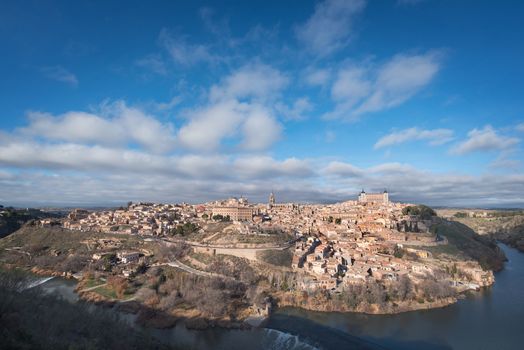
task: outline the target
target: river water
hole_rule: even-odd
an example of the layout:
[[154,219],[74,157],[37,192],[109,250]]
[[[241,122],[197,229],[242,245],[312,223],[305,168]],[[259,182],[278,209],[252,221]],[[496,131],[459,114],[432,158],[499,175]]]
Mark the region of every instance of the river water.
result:
[[[150,330],[154,335],[164,341],[191,349],[351,349],[355,348],[400,349],[523,349],[524,311],[524,254],[504,245],[499,245],[509,259],[502,271],[496,273],[496,283],[490,288],[469,294],[466,298],[453,305],[440,309],[416,311],[394,315],[367,315],[352,313],[330,313],[314,312],[291,308],[281,309],[274,313],[267,324],[267,328],[247,331],[214,329],[203,331],[190,331],[181,325],[169,330]],[[74,303],[77,299],[73,291],[74,282],[58,279],[53,279],[42,284],[44,290],[57,293]]]

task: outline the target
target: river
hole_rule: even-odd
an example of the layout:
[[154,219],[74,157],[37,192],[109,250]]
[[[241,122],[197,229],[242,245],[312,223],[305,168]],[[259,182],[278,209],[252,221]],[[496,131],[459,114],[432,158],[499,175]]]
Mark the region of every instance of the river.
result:
[[[501,244],[500,246],[508,258],[505,268],[496,274],[496,281],[494,285],[479,292],[471,293],[454,305],[439,309],[416,311],[394,315],[368,315],[353,313],[327,313],[307,311],[294,308],[280,309],[272,315],[266,329],[257,329],[248,331],[213,329],[202,331],[188,331],[182,325],[169,330],[150,330],[161,340],[187,348],[200,349],[329,349],[375,348],[386,349],[495,349],[499,350],[523,348],[522,330],[523,326],[520,322],[524,321],[524,255],[516,250]],[[59,279],[53,279],[42,284],[44,290],[58,293],[73,302],[77,300],[73,290],[75,282]]]

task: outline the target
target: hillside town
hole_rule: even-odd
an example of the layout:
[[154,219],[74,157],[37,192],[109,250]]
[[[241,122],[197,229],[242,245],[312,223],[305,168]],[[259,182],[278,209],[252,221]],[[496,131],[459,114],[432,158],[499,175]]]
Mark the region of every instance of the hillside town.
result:
[[[447,239],[431,231],[435,217],[427,213],[410,212],[411,204],[391,202],[387,190],[380,193],[366,193],[363,189],[357,199],[335,204],[313,204],[277,203],[275,194],[271,193],[267,204],[251,204],[243,197],[192,205],[184,203],[176,204],[131,203],[125,208],[92,212],[81,209],[73,210],[62,223],[64,228],[72,230],[152,237],[168,239],[177,234],[179,228],[189,225],[196,231],[204,235],[211,222],[228,222],[236,235],[258,235],[266,237],[265,246],[271,242],[271,236],[266,233],[278,231],[287,233],[290,241],[280,244],[291,251],[291,269],[300,276],[294,288],[305,291],[325,290],[335,293],[370,280],[382,283],[396,282],[407,275],[414,282],[430,277],[443,276],[449,285],[460,290],[474,289],[493,283],[492,271],[485,271],[474,261],[460,262],[433,257],[431,250],[435,247],[448,245]],[[200,243],[188,241],[197,252],[215,252],[222,247],[206,240]],[[124,263],[138,261],[138,252],[118,252],[119,259]],[[228,248],[246,248],[247,244],[229,244]],[[236,255],[235,249],[225,252]],[[452,270],[462,272],[450,274]],[[50,224],[47,220],[42,225]]]

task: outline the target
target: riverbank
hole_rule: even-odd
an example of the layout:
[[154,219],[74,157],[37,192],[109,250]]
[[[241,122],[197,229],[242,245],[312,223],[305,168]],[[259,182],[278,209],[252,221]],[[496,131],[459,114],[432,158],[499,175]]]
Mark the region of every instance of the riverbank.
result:
[[[524,286],[524,255],[516,250],[503,244],[498,244],[508,258],[505,268],[495,274],[497,282],[489,288],[482,288],[477,292],[466,292],[457,302],[446,307],[434,309],[383,315],[356,313],[326,312],[309,311],[301,308],[279,308],[272,316],[267,327],[276,328],[295,322],[307,321],[301,330],[301,334],[312,334],[321,339],[331,339],[341,332],[367,340],[389,349],[417,350],[421,349],[440,350],[452,350],[486,349],[509,350],[522,348],[521,321],[524,316],[524,295],[521,290]],[[336,347],[344,348],[343,342],[332,344]]]
[[[520,348],[520,321],[524,315],[524,295],[520,292],[524,286],[524,255],[509,247],[501,245],[509,260],[504,269],[496,274],[497,283],[488,288],[483,288],[478,292],[467,293],[455,303],[445,307],[433,309],[423,309],[395,314],[371,314],[347,312],[322,312],[310,311],[300,308],[283,307],[275,309],[263,328],[237,329],[214,328],[210,327],[198,331],[186,328],[181,322],[169,329],[150,329],[151,334],[167,343],[179,345],[183,348],[214,349],[281,349],[348,348],[354,344],[350,339],[356,339],[375,348],[418,350],[423,349],[438,350],[495,349],[506,350]],[[64,283],[73,291],[75,284],[74,280],[64,280],[57,278],[45,283],[44,288],[49,284]],[[108,309],[125,316],[121,307],[131,307],[132,301]],[[130,314],[129,320],[134,323],[137,314]]]
[[[105,285],[99,284],[91,287],[86,283],[86,279],[79,279],[74,289],[80,300],[107,308],[114,308],[125,313],[136,315],[136,321],[140,326],[159,329],[171,328],[178,324],[183,324],[187,329],[202,330],[214,328],[233,329],[248,329],[263,327],[267,324],[268,317],[254,316],[246,313],[244,319],[216,318],[207,318],[195,310],[181,308],[167,312],[149,307],[135,300],[121,300],[102,295],[92,290]],[[436,300],[423,302],[414,300],[380,305],[376,304],[364,304],[352,309],[348,304],[340,304],[335,305],[327,299],[303,298],[304,293],[292,292],[280,292],[273,295],[277,303],[274,309],[277,313],[279,309],[293,307],[305,310],[329,313],[333,312],[352,313],[360,313],[372,315],[389,315],[422,310],[427,310],[446,307],[455,303],[462,298],[461,293],[455,297],[449,297]],[[45,269],[31,268],[29,272],[41,276],[54,276],[75,281],[74,275],[61,273]]]
[[455,303],[461,298],[461,293],[454,297],[450,297],[429,301],[422,301],[413,300],[401,302],[387,303],[383,305],[375,304],[364,304],[353,308],[347,304],[342,306],[338,304],[336,306],[332,304],[327,300],[322,301],[307,299],[301,299],[298,293],[299,300],[293,298],[298,295],[294,293],[291,298],[282,295],[279,304],[279,308],[293,307],[311,311],[322,312],[337,312],[360,313],[372,315],[388,315],[421,310],[428,310],[446,307]]

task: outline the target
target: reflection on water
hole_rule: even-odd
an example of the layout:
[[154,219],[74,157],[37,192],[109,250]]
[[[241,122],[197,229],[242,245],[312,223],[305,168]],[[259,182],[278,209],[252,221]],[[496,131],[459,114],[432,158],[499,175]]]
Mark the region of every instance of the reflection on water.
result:
[[[469,295],[463,300],[446,308],[411,312],[395,315],[370,315],[347,313],[322,313],[290,308],[280,310],[273,315],[268,325],[272,329],[236,330],[211,329],[204,331],[192,331],[180,326],[167,330],[148,330],[154,335],[165,342],[189,349],[292,349],[335,348],[344,349],[355,344],[360,338],[389,349],[522,349],[520,335],[524,318],[524,254],[503,245],[501,246],[509,260],[504,270],[496,274],[496,282],[493,287]],[[75,282],[56,278],[42,284],[46,292],[57,293],[73,303],[79,299],[74,292]],[[133,316],[125,315],[126,321],[132,321]]]
[[76,281],[59,278],[54,277],[41,284],[41,286],[44,292],[51,294],[59,295],[66,300],[72,302],[76,302],[79,300],[78,296],[74,291],[76,285]]

